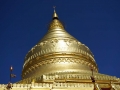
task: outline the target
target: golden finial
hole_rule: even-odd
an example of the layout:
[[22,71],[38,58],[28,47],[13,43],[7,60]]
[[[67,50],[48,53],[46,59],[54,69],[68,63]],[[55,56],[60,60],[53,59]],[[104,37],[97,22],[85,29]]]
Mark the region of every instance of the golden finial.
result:
[[54,10],[53,19],[58,19],[58,15],[57,15],[55,10],[56,6],[53,6]]
[[55,10],[56,6],[53,6],[54,10],[55,13],[56,11]]
[[14,70],[13,69],[12,65],[10,68],[10,71]]

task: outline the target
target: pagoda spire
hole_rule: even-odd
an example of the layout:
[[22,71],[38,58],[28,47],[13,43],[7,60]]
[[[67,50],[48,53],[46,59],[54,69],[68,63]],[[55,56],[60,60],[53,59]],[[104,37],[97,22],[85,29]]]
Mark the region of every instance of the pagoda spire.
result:
[[55,9],[56,7],[57,6],[52,7],[54,8],[53,19],[58,19],[58,16]]

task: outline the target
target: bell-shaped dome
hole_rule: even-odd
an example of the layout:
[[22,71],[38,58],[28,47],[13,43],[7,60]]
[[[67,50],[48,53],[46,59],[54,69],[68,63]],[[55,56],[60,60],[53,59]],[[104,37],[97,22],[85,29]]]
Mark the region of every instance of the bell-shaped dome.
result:
[[98,69],[92,54],[88,47],[83,44],[76,39],[68,33],[65,29],[63,25],[58,18],[58,16],[54,10],[53,19],[49,25],[49,29],[47,33],[39,42],[39,43],[34,46],[28,53],[25,58],[25,61],[23,66],[22,77],[23,79],[36,76],[40,76],[44,74],[54,73],[61,72],[85,72],[90,71],[90,67],[92,67],[94,71],[94,72],[98,72]]

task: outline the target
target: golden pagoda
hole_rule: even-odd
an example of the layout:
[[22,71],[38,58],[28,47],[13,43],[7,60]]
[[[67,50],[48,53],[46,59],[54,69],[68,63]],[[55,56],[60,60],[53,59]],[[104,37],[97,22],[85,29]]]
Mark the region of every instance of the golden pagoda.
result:
[[12,84],[12,88],[6,88],[7,86],[8,85],[0,84],[0,90],[5,90],[9,89],[18,90],[74,90],[120,90],[120,80],[119,78],[99,73],[98,68],[93,55],[89,48],[85,45],[80,42],[66,31],[63,24],[61,23],[55,10],[54,11],[52,21],[50,22],[47,34],[27,53],[23,66],[22,75],[22,80]]

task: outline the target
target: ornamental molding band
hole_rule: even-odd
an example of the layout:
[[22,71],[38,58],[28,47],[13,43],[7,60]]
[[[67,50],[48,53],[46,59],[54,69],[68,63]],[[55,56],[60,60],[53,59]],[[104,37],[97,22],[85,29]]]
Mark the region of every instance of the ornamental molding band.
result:
[[8,90],[12,89],[13,90],[74,90],[120,90],[120,78],[118,78],[114,76],[107,75],[99,73],[98,68],[98,67],[94,58],[94,56],[88,47],[80,42],[66,31],[64,26],[60,20],[59,19],[57,14],[55,10],[54,11],[52,20],[49,25],[48,31],[42,39],[33,47],[31,49],[26,55],[23,66],[22,75],[22,79],[14,84],[10,82],[11,83],[5,84],[0,84],[0,90]]
[[55,19],[50,23],[49,28],[50,31],[56,29],[57,29],[60,30],[58,29],[64,30],[64,27],[60,21],[56,19]]

